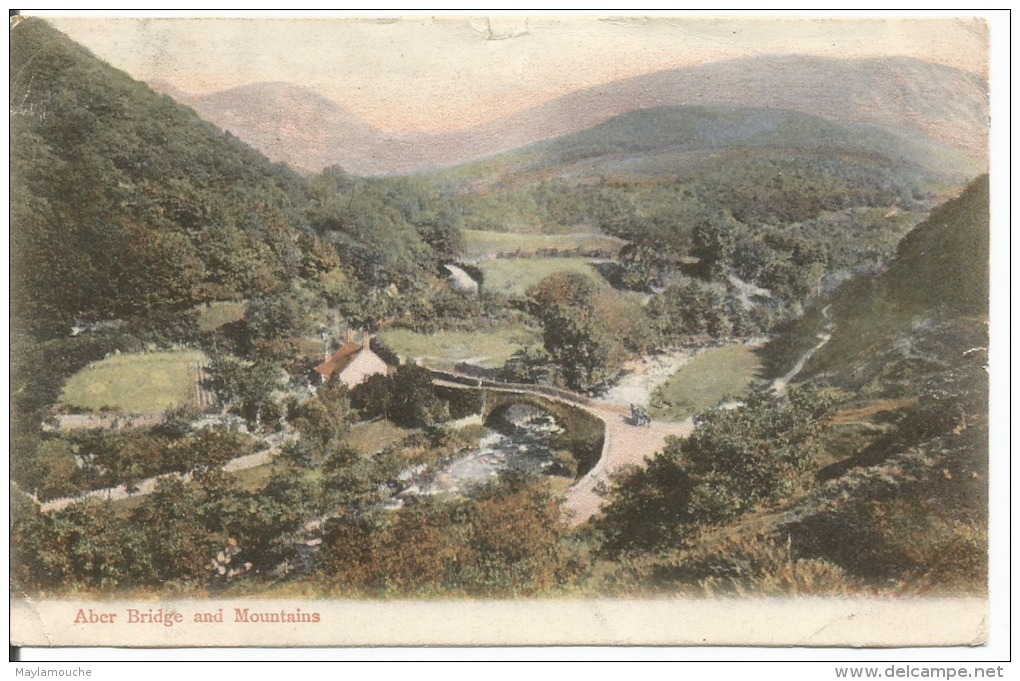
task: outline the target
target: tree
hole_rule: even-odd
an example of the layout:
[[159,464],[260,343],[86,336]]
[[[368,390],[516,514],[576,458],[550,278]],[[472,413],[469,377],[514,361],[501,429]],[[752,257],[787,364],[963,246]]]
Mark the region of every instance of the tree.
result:
[[376,460],[362,454],[345,443],[339,443],[332,447],[323,464],[323,502],[325,510],[344,509],[364,509],[379,498],[376,492],[378,485],[387,481],[378,479]]
[[223,425],[203,428],[170,445],[174,468],[181,471],[190,471],[198,469],[218,468],[235,458],[251,453],[254,449],[254,438],[239,432],[233,432]]
[[200,505],[200,497],[192,486],[175,477],[167,476],[159,480],[153,493],[145,497],[142,506],[132,514],[132,524],[143,529],[148,556],[152,583],[161,585],[172,582],[203,582],[211,576],[210,563],[218,547],[225,542],[225,538],[212,533],[200,522],[196,522],[195,513]]
[[257,493],[247,493],[232,529],[239,551],[237,562],[250,562],[256,570],[271,569],[293,558],[296,552],[294,536],[306,521],[315,513],[318,506],[318,487],[307,477],[305,469],[295,466],[286,465],[276,467],[267,485]]
[[548,382],[552,376],[553,369],[549,355],[542,349],[522,348],[509,357],[499,371],[498,376],[499,380],[517,383],[531,383],[538,384]]
[[596,303],[597,292],[594,283],[582,274],[552,274],[529,290],[530,310],[543,323],[543,344],[546,351],[559,368],[568,386],[577,390],[588,391],[603,385],[617,374],[626,355],[620,344],[603,322]]
[[264,408],[274,403],[274,392],[280,385],[282,372],[278,367],[266,361],[246,362],[230,355],[224,354],[213,356],[208,367],[208,376],[204,384],[215,394],[221,403],[234,409],[252,426],[257,428],[260,424],[260,417]]
[[48,540],[51,550],[47,551],[51,571],[62,576],[62,587],[102,588],[107,589],[135,584],[144,581],[149,572],[150,560],[142,534],[146,527],[122,521],[114,513],[109,502],[91,499],[73,504],[65,509],[52,514],[51,529]]
[[834,401],[819,388],[791,387],[783,397],[776,398],[767,386],[760,386],[736,409],[710,411],[695,419],[695,430],[686,440],[670,439],[664,449],[655,455],[644,469],[634,469],[619,478],[597,524],[601,537],[601,550],[610,556],[680,547],[703,526],[723,524],[763,504],[771,504],[794,491],[803,481],[807,466],[819,451],[818,437],[822,422]]
[[731,328],[726,301],[726,289],[719,283],[710,284],[699,280],[681,276],[665,290],[653,298],[647,307],[648,315],[658,332],[664,339],[675,342],[690,336],[709,336],[718,338],[729,334]]
[[10,489],[10,587],[13,592],[27,593],[36,588],[57,589],[66,583],[64,570],[65,557],[61,555],[54,536],[52,520],[41,512],[38,504],[11,483]]
[[317,331],[317,322],[321,320],[324,311],[315,297],[310,291],[298,288],[279,295],[254,299],[247,304],[245,319],[249,356],[283,361],[296,359],[301,357],[303,339],[312,335]]
[[411,363],[401,365],[390,375],[374,374],[351,391],[351,403],[363,417],[384,416],[398,425],[408,428],[428,428],[438,425],[449,418],[449,403],[437,395],[432,382],[432,375],[428,370]]
[[565,531],[561,508],[545,486],[532,475],[510,470],[501,474],[498,482],[485,485],[471,492],[466,514],[471,519],[470,560],[460,566],[459,582],[472,593],[480,595],[526,595],[555,587],[564,567],[564,552],[560,541]]
[[710,280],[722,278],[731,266],[737,242],[737,223],[729,214],[709,220],[705,220],[696,225],[693,234],[693,243],[692,255],[700,259],[696,269],[703,278]]
[[340,380],[331,380],[318,388],[316,395],[295,406],[291,411],[289,420],[312,450],[313,458],[321,461],[328,451],[342,442],[344,437],[350,430],[353,413],[349,388]]
[[71,444],[65,439],[45,439],[40,441],[32,457],[26,457],[26,465],[18,481],[35,493],[38,498],[44,500],[72,495],[78,488],[78,467],[75,461]]
[[411,428],[427,428],[440,424],[449,418],[449,404],[437,395],[432,382],[432,376],[428,370],[411,363],[401,365],[392,375],[387,410],[387,416],[396,424]]

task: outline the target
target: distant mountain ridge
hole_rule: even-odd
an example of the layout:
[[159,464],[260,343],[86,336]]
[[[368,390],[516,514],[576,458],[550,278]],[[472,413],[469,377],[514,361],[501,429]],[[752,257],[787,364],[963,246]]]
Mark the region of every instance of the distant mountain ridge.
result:
[[713,156],[737,150],[824,152],[883,160],[886,165],[916,168],[943,178],[964,181],[980,173],[982,167],[969,156],[937,141],[907,136],[883,127],[833,121],[796,111],[728,106],[665,106],[629,111],[591,128],[541,141],[444,171],[469,178],[482,191],[525,181],[562,175],[603,174],[617,168],[628,174],[658,174],[664,166],[675,168],[670,174],[702,166]]
[[167,83],[158,81],[149,84],[155,89],[194,109],[200,116],[222,128],[259,150],[272,160],[286,163],[297,169],[316,172],[331,165],[358,168],[372,167],[374,150],[391,142],[385,135],[343,107],[310,88],[281,82],[267,82],[240,86],[206,95],[195,95],[184,92]]
[[628,111],[668,105],[727,105],[792,110],[832,120],[884,126],[910,136],[940,141],[981,160],[987,155],[988,87],[980,77],[957,69],[907,58],[848,60],[798,56],[739,59],[646,74],[570,93],[541,105],[495,121],[451,132],[390,135],[373,128],[340,105],[307,88],[281,83],[258,83],[204,96],[184,96],[183,100],[208,120],[227,129],[272,158],[313,173],[334,163],[359,174],[398,174],[454,165],[588,128]]

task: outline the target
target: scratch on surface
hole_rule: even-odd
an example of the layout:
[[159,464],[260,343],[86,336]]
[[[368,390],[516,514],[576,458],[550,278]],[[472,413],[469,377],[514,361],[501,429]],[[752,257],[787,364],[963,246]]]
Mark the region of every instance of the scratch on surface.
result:
[[853,621],[856,617],[856,613],[850,613],[848,617],[837,617],[821,626],[815,631],[806,637],[804,643],[808,644],[817,639],[819,635],[837,623],[841,623],[845,621]]
[[987,615],[983,615],[978,625],[977,631],[974,637],[969,644],[971,646],[982,646],[987,644],[988,642],[989,620]]
[[499,22],[495,28],[493,26],[493,19],[487,18],[484,26],[475,29],[484,35],[486,41],[497,41],[515,38],[529,34],[528,18],[523,18],[523,25],[515,22]]
[[648,17],[635,17],[620,16],[616,17],[601,17],[597,20],[601,22],[617,25],[626,26],[638,25],[639,26],[648,23],[649,19]]
[[47,646],[53,646],[54,644],[53,638],[47,630],[46,619],[37,611],[35,601],[28,595],[23,593],[25,600],[25,604],[38,621],[39,623],[39,629],[46,641]]

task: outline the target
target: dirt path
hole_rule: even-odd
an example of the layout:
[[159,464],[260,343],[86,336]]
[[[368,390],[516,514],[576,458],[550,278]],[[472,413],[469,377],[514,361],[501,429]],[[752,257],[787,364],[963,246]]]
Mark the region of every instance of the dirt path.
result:
[[[163,478],[176,478],[185,481],[190,481],[192,477],[190,473],[169,473],[151,477],[137,483],[134,491],[129,492],[124,485],[90,491],[78,496],[59,498],[44,502],[39,502],[41,512],[47,513],[61,510],[74,503],[82,500],[96,498],[114,501],[143,496],[153,493],[159,480]],[[222,469],[226,472],[231,473],[260,466],[269,463],[282,446],[283,442],[277,442],[264,451],[235,458],[225,463]]]
[[699,350],[688,348],[634,360],[625,365],[625,376],[599,397],[599,401],[611,404],[626,406],[633,404],[648,408],[653,393],[661,385],[665,383],[682,367],[698,354]]
[[627,415],[614,408],[600,405],[589,405],[588,411],[605,422],[605,439],[601,458],[593,469],[567,490],[564,505],[569,525],[574,526],[582,524],[596,514],[605,499],[597,491],[609,485],[613,474],[629,466],[644,466],[647,458],[663,448],[667,437],[687,437],[693,430],[693,419],[677,422],[652,421],[649,426],[631,426]]
[[[805,351],[791,369],[784,375],[778,378],[773,382],[772,387],[773,392],[777,395],[782,395],[790,381],[799,374],[808,360],[831,339],[832,333],[834,329],[834,325],[830,322],[828,322],[821,333],[816,334],[816,338],[819,342],[814,346]],[[823,308],[822,313],[826,320],[830,319],[829,314],[830,305]]]

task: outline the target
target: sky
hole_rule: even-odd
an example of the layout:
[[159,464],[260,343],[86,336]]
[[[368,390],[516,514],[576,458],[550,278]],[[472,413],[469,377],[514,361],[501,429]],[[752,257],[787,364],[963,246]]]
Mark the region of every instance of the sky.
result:
[[311,87],[378,128],[394,132],[449,130],[485,122],[537,105],[574,90],[645,73],[734,58],[780,54],[805,54],[840,58],[913,57],[987,75],[989,42],[987,26],[982,20],[963,18],[865,18],[744,16],[638,18],[522,16],[479,18],[446,16],[362,19],[253,17],[205,18],[147,18],[116,16],[46,17],[53,25],[109,63],[144,81],[163,81],[186,92],[201,94],[255,82],[280,81]]

